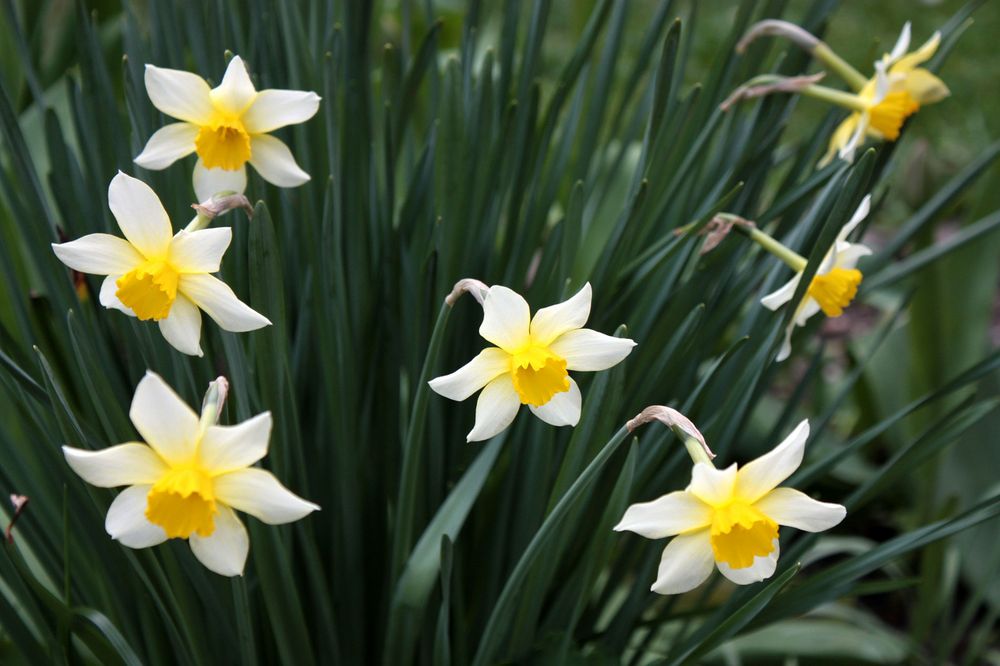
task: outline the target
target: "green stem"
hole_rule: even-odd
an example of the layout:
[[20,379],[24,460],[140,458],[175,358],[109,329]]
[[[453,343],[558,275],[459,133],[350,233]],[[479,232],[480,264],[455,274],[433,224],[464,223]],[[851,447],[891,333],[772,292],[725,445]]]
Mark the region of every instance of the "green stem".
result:
[[813,55],[825,65],[829,69],[842,78],[850,87],[856,91],[863,89],[868,82],[867,78],[833,51],[827,44],[821,42],[813,49]]
[[737,225],[737,229],[749,236],[751,240],[757,243],[766,250],[783,261],[796,272],[800,272],[804,270],[807,264],[807,260],[803,257],[785,246],[770,236],[755,227],[748,227],[741,225]]
[[203,229],[209,226],[213,218],[198,213],[185,228],[184,230],[188,232],[192,232]]
[[868,110],[868,106],[858,95],[814,84],[802,88],[799,92],[804,95],[818,99],[854,111],[863,112]]
[[392,545],[393,554],[391,562],[393,579],[400,573],[412,545],[414,512],[416,500],[417,481],[421,470],[419,463],[423,447],[423,433],[429,390],[429,382],[431,370],[435,366],[442,345],[443,335],[451,309],[448,304],[442,304],[433,331],[417,387],[403,448],[403,459],[399,491],[396,507],[396,520]]
[[714,467],[714,464],[700,441],[688,435],[681,429],[675,427],[674,431],[677,436],[681,438],[689,455],[694,463],[705,463]]

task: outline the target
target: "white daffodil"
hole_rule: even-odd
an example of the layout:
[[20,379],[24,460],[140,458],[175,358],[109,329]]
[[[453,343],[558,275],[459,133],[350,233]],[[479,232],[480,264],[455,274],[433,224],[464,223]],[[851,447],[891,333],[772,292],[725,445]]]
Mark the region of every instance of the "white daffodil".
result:
[[706,580],[715,566],[731,582],[743,585],[764,580],[774,574],[779,554],[779,525],[814,532],[827,530],[841,522],[847,511],[841,505],[816,501],[797,490],[778,486],[800,466],[809,429],[808,422],[803,420],[784,441],[771,451],[741,468],[734,464],[722,471],[705,462],[694,463],[690,485],[684,490],[670,493],[650,502],[630,505],[615,531],[631,531],[653,540],[675,536],[663,551],[656,580],[651,589],[659,594],[678,594],[692,590]]
[[430,380],[430,387],[444,397],[461,402],[483,388],[478,399],[475,425],[467,437],[468,442],[490,439],[509,426],[522,404],[528,405],[532,412],[545,422],[555,426],[576,425],[579,420],[582,400],[579,388],[567,371],[596,371],[608,369],[623,360],[635,345],[632,340],[610,336],[582,327],[590,316],[591,288],[589,282],[576,294],[565,302],[541,309],[531,318],[528,303],[518,294],[503,286],[490,287],[483,302],[484,316],[479,332],[482,337],[497,346],[485,349],[469,363],[453,373]]
[[[269,471],[251,466],[266,455],[272,423],[271,414],[266,412],[235,426],[216,426],[221,401],[207,400],[201,418],[155,373],[148,372],[136,388],[129,415],[145,443],[130,442],[94,452],[63,446],[67,463],[87,483],[100,487],[128,486],[111,502],[104,526],[110,537],[133,549],[155,546],[171,538],[188,539],[193,553],[209,570],[224,576],[242,575],[249,548],[248,532],[234,510],[245,512],[268,524],[282,524],[298,520],[320,508],[288,491]],[[225,387],[225,380],[219,378],[212,388]]]
[[170,220],[156,194],[143,182],[119,172],[110,183],[108,194],[109,206],[126,238],[100,233],[88,235],[73,241],[52,246],[56,255],[64,264],[79,272],[107,276],[100,290],[99,303],[140,319],[157,321],[164,337],[173,347],[186,354],[200,356],[201,309],[223,329],[235,332],[252,331],[270,324],[269,320],[239,300],[227,284],[210,274],[219,271],[222,258],[231,241],[231,229],[223,228],[173,232]]
[[[854,298],[863,276],[856,266],[861,257],[871,254],[872,250],[863,244],[847,242],[847,237],[868,215],[870,207],[870,194],[863,200],[848,223],[842,228],[811,282],[804,298],[798,305],[794,315],[786,330],[784,341],[776,360],[785,360],[791,353],[791,337],[795,326],[804,326],[809,318],[821,310],[829,317],[839,317]],[[761,303],[770,310],[776,310],[793,298],[807,262],[800,256],[796,275],[787,283],[777,290],[761,299]]]
[[296,187],[308,181],[311,177],[299,167],[287,145],[269,133],[281,127],[305,122],[318,111],[320,99],[314,92],[271,89],[256,91],[241,57],[235,55],[230,62],[220,85],[213,89],[200,75],[146,64],[145,83],[150,100],[161,112],[183,122],[167,125],[154,133],[135,162],[146,169],[161,170],[195,151],[198,157],[193,176],[194,189],[200,202],[221,191],[244,192],[247,179],[245,165],[248,161],[265,180],[280,187]]

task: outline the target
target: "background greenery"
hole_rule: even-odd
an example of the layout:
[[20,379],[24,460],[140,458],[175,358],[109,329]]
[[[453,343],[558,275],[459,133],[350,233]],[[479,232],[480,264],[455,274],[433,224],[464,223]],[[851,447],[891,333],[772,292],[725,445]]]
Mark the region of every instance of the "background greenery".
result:
[[[997,296],[1000,213],[997,186],[996,6],[981,3],[502,1],[132,3],[4,0],[0,17],[0,491],[32,498],[0,558],[0,661],[7,663],[491,663],[503,661],[783,663],[787,655],[809,663],[996,662],[1000,538]],[[219,221],[235,228],[222,274],[275,327],[239,337],[206,325],[203,360],[180,356],[153,329],[96,306],[93,278],[78,290],[47,244],[115,227],[106,205],[106,186],[118,168],[151,182],[178,226],[190,219],[190,161],[158,174],[135,169],[130,161],[163,120],[145,98],[141,67],[147,62],[221,77],[227,48],[248,60],[258,86],[313,89],[325,98],[316,119],[281,133],[313,180],[303,188],[282,192],[253,177],[247,194],[259,201],[252,221],[239,211]],[[292,527],[251,526],[251,559],[244,580],[224,580],[201,569],[181,543],[129,552],[104,535],[103,514],[114,493],[87,487],[66,468],[59,444],[99,448],[135,437],[126,415],[133,387],[147,367],[159,372],[193,405],[219,372],[233,383],[227,423],[269,408],[277,418],[268,465],[295,491],[323,506],[322,512]],[[653,402],[679,407],[701,427],[723,462],[744,461],[773,446],[801,417],[810,417],[814,432],[796,486],[849,508],[846,523],[825,535],[783,534],[781,567],[769,582],[737,590],[719,579],[683,597],[661,598],[648,591],[663,544],[609,531],[626,507],[686,484],[686,455],[667,431],[649,425],[638,442],[614,435],[626,419]],[[576,430],[553,429],[523,415],[507,433],[480,445],[464,443],[474,410],[428,394],[424,379],[453,369],[477,351],[478,309],[470,299],[444,310],[441,299],[461,276],[513,286],[537,308],[563,298],[589,279],[596,289],[592,327],[609,332],[623,324],[640,345],[621,368],[582,381],[585,414]],[[838,116],[816,102],[776,96],[721,115],[716,106],[738,83],[762,71],[800,73],[816,66],[781,42],[761,43],[740,59],[731,47],[752,20],[783,15],[820,34],[862,70],[913,19],[916,42],[942,27],[945,47],[933,62],[954,96],[917,114],[897,145],[878,147],[853,166],[814,167]],[[814,260],[868,190],[877,202],[865,238],[876,248],[858,301],[845,316],[796,333],[796,357],[778,366],[772,361],[787,313],[766,312],[756,300],[788,277],[787,270],[736,235],[702,258],[694,236],[674,237],[674,229],[723,209],[754,219]]]

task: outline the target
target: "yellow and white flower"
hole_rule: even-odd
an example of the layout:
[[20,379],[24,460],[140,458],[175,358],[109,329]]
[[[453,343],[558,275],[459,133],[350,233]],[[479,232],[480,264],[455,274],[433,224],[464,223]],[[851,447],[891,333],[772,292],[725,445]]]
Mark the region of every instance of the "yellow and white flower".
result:
[[605,370],[622,361],[636,344],[630,339],[613,337],[583,327],[589,317],[591,305],[591,288],[589,283],[567,301],[539,310],[532,319],[528,304],[519,294],[504,286],[490,286],[483,302],[484,318],[478,333],[496,346],[486,348],[470,362],[453,373],[430,380],[430,387],[444,397],[461,402],[482,388],[477,402],[475,426],[467,437],[467,441],[481,441],[495,436],[510,425],[522,404],[526,404],[534,414],[547,423],[557,426],[575,426],[579,420],[582,400],[579,388],[567,372]]
[[234,510],[245,512],[268,524],[282,524],[298,520],[320,508],[288,491],[269,471],[251,466],[266,455],[273,421],[268,411],[235,426],[217,426],[218,403],[208,400],[200,418],[159,376],[149,371],[137,386],[130,411],[131,420],[146,443],[129,442],[95,452],[63,446],[67,463],[87,483],[100,487],[128,486],[111,503],[104,526],[110,537],[133,549],[155,546],[171,538],[187,539],[195,556],[205,567],[223,576],[242,575],[249,548],[248,532]]
[[[795,326],[804,326],[809,318],[822,310],[827,317],[837,317],[843,314],[843,309],[851,303],[863,278],[862,273],[855,267],[861,257],[871,254],[871,249],[864,245],[847,241],[847,237],[868,215],[870,208],[870,195],[866,195],[848,223],[842,228],[811,282],[805,296],[798,305],[794,315],[787,328],[782,346],[776,358],[777,362],[785,360],[791,353],[791,337]],[[793,298],[805,267],[805,260],[799,257],[798,271],[792,279],[777,290],[761,299],[761,303],[770,310],[776,310]]]
[[63,263],[79,272],[106,276],[99,294],[100,303],[107,308],[113,308],[140,319],[157,321],[164,338],[174,347],[185,354],[201,356],[200,339],[202,309],[225,330],[236,332],[252,331],[270,324],[269,320],[239,300],[227,284],[210,274],[219,271],[222,258],[231,241],[231,229],[219,228],[173,232],[170,220],[156,194],[143,182],[119,172],[111,182],[108,192],[109,206],[124,235],[124,239],[104,233],[91,234],[70,242],[52,245],[54,252]]
[[271,89],[256,91],[241,57],[231,58],[221,84],[213,89],[200,75],[146,64],[145,83],[148,95],[154,106],[167,115],[182,121],[168,125],[154,133],[135,162],[146,169],[161,170],[195,151],[198,157],[193,176],[194,189],[200,202],[224,191],[244,192],[247,180],[245,165],[249,162],[265,180],[280,187],[296,187],[308,181],[311,177],[299,167],[287,145],[269,133],[281,127],[305,122],[318,111],[320,97],[313,92]]
[[707,579],[714,567],[735,584],[745,585],[764,580],[774,574],[779,554],[779,525],[814,532],[824,531],[840,523],[846,514],[844,506],[814,500],[797,490],[778,486],[800,466],[809,432],[808,421],[803,420],[786,439],[773,450],[740,468],[735,463],[722,471],[705,462],[694,463],[690,485],[684,490],[670,493],[650,502],[630,505],[615,531],[631,531],[651,539],[674,537],[663,551],[656,580],[650,589],[660,594],[678,594],[692,590]]
[[924,106],[940,101],[950,94],[948,87],[936,75],[918,66],[933,57],[940,43],[940,33],[936,32],[918,50],[907,53],[910,43],[910,23],[906,22],[893,50],[875,63],[876,72],[854,96],[858,102],[852,112],[837,128],[831,138],[828,151],[820,164],[828,163],[835,154],[850,162],[866,136],[879,140],[895,141],[905,120]]

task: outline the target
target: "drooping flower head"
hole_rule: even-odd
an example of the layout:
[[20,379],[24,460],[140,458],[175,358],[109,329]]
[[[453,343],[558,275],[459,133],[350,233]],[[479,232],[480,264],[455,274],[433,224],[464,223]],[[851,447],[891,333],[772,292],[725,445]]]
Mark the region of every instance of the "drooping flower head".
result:
[[246,163],[251,164],[264,179],[280,187],[297,187],[311,178],[299,167],[287,145],[268,133],[284,126],[301,123],[311,118],[318,109],[320,98],[313,92],[271,89],[256,91],[241,57],[235,55],[229,63],[222,82],[212,89],[202,77],[192,73],[146,65],[145,84],[150,100],[158,110],[183,122],[167,125],[154,133],[135,162],[146,169],[161,170],[195,151],[198,157],[193,176],[194,189],[200,202],[222,191],[243,192],[246,186]]
[[164,338],[174,347],[185,354],[201,356],[200,339],[202,309],[225,330],[239,332],[255,330],[270,324],[269,320],[239,300],[227,284],[210,274],[219,271],[222,258],[231,241],[231,229],[219,228],[173,232],[170,220],[157,196],[145,183],[120,172],[111,181],[108,192],[109,206],[124,235],[124,239],[104,233],[91,234],[70,242],[52,245],[54,252],[63,263],[79,272],[106,276],[100,291],[100,303],[107,308],[113,308],[140,319],[157,321]]
[[[821,310],[827,317],[839,317],[854,298],[863,277],[861,271],[856,268],[859,258],[871,254],[871,249],[864,245],[847,241],[847,237],[868,215],[870,208],[870,195],[866,195],[849,221],[844,225],[809,285],[804,298],[796,307],[795,313],[786,330],[784,341],[776,360],[781,361],[787,358],[791,351],[791,337],[795,326],[804,326],[809,318]],[[769,309],[776,310],[793,298],[806,265],[803,258],[796,275],[782,287],[761,299],[761,303]]]
[[850,162],[859,146],[863,143],[865,136],[878,140],[897,141],[902,126],[906,119],[922,107],[942,100],[950,94],[947,86],[936,76],[919,65],[932,58],[940,43],[940,33],[936,32],[916,51],[907,53],[910,43],[910,25],[907,21],[891,53],[886,53],[875,64],[875,75],[867,81],[856,95],[863,102],[862,109],[853,111],[838,127],[832,135],[828,151],[821,164],[828,162],[835,154]]
[[137,386],[130,411],[131,420],[145,443],[129,442],[95,452],[63,446],[67,463],[87,483],[100,487],[127,486],[110,505],[104,526],[110,537],[134,549],[155,546],[171,538],[187,539],[195,556],[210,570],[224,576],[242,575],[249,548],[248,532],[234,510],[243,511],[270,525],[297,521],[320,507],[291,493],[268,471],[252,466],[266,455],[273,421],[268,411],[235,426],[216,425],[226,386],[224,378],[214,381],[200,417],[157,375],[149,371]]
[[651,539],[674,537],[663,551],[656,580],[650,589],[660,594],[678,594],[692,590],[706,580],[715,567],[733,583],[744,585],[764,580],[774,574],[779,554],[779,529],[783,526],[814,532],[827,530],[840,523],[846,514],[844,506],[814,500],[797,490],[778,486],[800,466],[809,432],[808,421],[802,421],[786,439],[771,451],[742,467],[735,464],[721,471],[706,461],[694,464],[690,483],[685,490],[672,492],[650,502],[630,505],[615,531],[631,531]]
[[557,426],[574,425],[579,421],[582,398],[579,388],[568,371],[596,371],[608,369],[623,360],[636,344],[630,339],[613,337],[583,327],[589,317],[591,304],[591,288],[588,282],[579,292],[565,302],[541,309],[532,318],[528,304],[519,294],[503,286],[490,286],[483,302],[484,318],[479,331],[481,336],[496,346],[486,348],[470,362],[453,373],[430,381],[430,388],[446,398],[461,401],[482,389],[477,402],[475,426],[467,437],[468,441],[479,441],[491,438],[508,427],[515,417],[521,405],[527,405],[534,414],[547,423]]
[[778,92],[795,92],[820,99],[848,109],[851,113],[838,127],[831,137],[827,153],[818,165],[823,166],[836,155],[850,163],[866,137],[881,141],[895,141],[905,120],[923,106],[937,102],[950,94],[945,84],[921,65],[932,57],[940,44],[940,33],[935,33],[920,49],[907,53],[910,42],[910,24],[906,23],[893,49],[876,62],[874,75],[869,79],[840,57],[826,44],[800,27],[785,21],[769,19],[753,25],[737,46],[737,51],[742,52],[754,41],[763,36],[780,36],[788,39],[811,54],[830,70],[843,78],[854,92],[848,92],[816,85],[823,72],[813,76],[787,77],[772,75],[758,76],[738,88],[721,106],[725,110],[736,102]]

